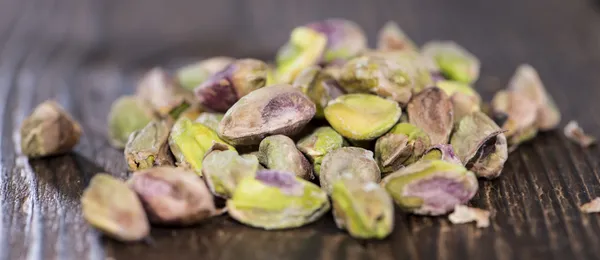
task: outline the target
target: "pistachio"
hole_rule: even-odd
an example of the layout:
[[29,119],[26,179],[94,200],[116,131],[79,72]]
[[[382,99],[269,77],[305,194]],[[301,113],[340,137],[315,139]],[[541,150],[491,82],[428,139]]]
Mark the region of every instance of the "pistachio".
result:
[[431,147],[424,153],[420,160],[441,160],[458,164],[462,165],[461,161],[455,153],[452,145],[448,144],[439,144]]
[[262,88],[253,92],[242,98],[230,109],[227,112],[219,125],[218,132],[221,137],[230,143],[236,145],[243,145],[258,144],[265,136],[280,134],[289,136],[299,133],[302,129],[313,117],[315,113],[315,105],[300,91],[286,84],[282,84]]
[[595,143],[596,143],[596,138],[592,136],[586,134],[576,121],[571,121],[565,126],[564,131],[564,135],[570,140],[580,145],[581,147],[586,148]]
[[394,223],[394,204],[389,194],[375,182],[362,182],[355,179],[348,178],[337,181],[333,186],[332,199],[334,220],[339,228],[348,230],[349,234],[354,237],[364,239],[382,239],[388,236],[392,232]]
[[383,179],[381,184],[390,194],[396,203],[405,211],[420,215],[443,215],[453,210],[456,205],[465,204],[477,193],[478,183],[474,174],[461,165],[440,160],[426,160],[417,162],[399,170],[387,176]]
[[315,130],[309,135],[300,139],[296,145],[299,150],[307,156],[314,166],[314,173],[318,175],[320,172],[321,164],[324,156],[328,153],[333,150],[347,145],[343,137],[332,128],[330,127],[320,127]]
[[215,57],[200,61],[196,63],[185,66],[177,70],[176,74],[176,78],[178,82],[181,86],[187,90],[192,91],[199,85],[201,84],[214,74],[222,70],[234,61],[233,58],[221,56]]
[[94,176],[83,193],[81,200],[83,217],[90,224],[101,231],[108,236],[124,242],[141,240],[149,235],[150,227],[142,204],[136,194],[123,182],[105,173],[99,173]]
[[421,157],[421,156],[430,145],[430,140],[428,135],[421,129],[409,123],[399,123],[392,128],[389,132],[378,139],[375,146],[375,157],[383,173],[387,173],[395,171],[414,162]]
[[292,83],[298,73],[306,67],[318,64],[325,50],[327,43],[327,37],[326,35],[308,27],[299,27],[292,30],[289,42],[282,47],[277,53],[276,62],[277,66],[275,74],[275,81],[278,83]]
[[422,49],[423,55],[435,61],[444,75],[450,79],[470,84],[474,82],[478,79],[480,71],[480,62],[475,56],[462,47],[455,43],[450,41],[433,41],[425,44]]
[[[383,51],[380,50],[376,51],[370,51],[365,53],[364,56],[374,57],[387,60],[391,60],[397,66],[406,74],[411,81],[410,84],[413,94],[419,92],[425,88],[433,85],[433,81],[431,71],[431,66],[426,58],[419,53],[413,50],[391,51]],[[407,104],[402,100],[397,100],[403,104]]]
[[143,204],[151,223],[157,224],[178,225],[188,225],[195,224],[213,216],[222,214],[224,211],[220,210],[215,207],[212,195],[200,177],[193,172],[179,168],[167,167],[156,167],[136,172],[135,172],[128,181],[129,187],[137,193]]
[[234,192],[232,198],[227,201],[228,212],[231,217],[242,223],[255,227],[262,228],[267,230],[291,228],[302,226],[315,221],[322,216],[331,208],[326,193],[322,191],[319,187],[309,182],[295,176],[291,173],[268,170],[264,170],[256,172],[256,176],[248,177],[241,180]]
[[159,121],[156,120],[152,121],[142,129],[131,134],[124,151],[129,170],[134,171],[140,170],[157,166],[172,166],[174,163],[174,159],[169,149],[168,139],[172,124],[167,121]]
[[401,29],[398,24],[393,21],[389,21],[379,30],[378,36],[377,49],[386,51],[397,50],[412,50],[416,52],[417,48],[415,44]]
[[225,114],[219,113],[203,112],[199,114],[199,115],[195,120],[195,122],[200,123],[207,127],[216,132],[218,130],[218,126],[220,122],[223,118]]
[[257,157],[254,155],[244,155],[240,156],[236,151],[230,150],[213,150],[207,154],[203,161],[202,172],[208,186],[214,195],[224,198],[230,198],[241,179],[242,179],[248,176],[253,176],[259,168],[259,163]]
[[138,98],[133,96],[123,96],[116,100],[112,105],[108,117],[108,124],[109,142],[115,147],[120,148],[124,148],[131,134],[132,133],[143,128],[151,121],[156,118],[151,108],[145,102]]
[[273,135],[262,140],[259,147],[258,160],[269,169],[274,170],[294,173],[298,177],[308,180],[313,179],[314,177],[311,164],[297,148],[293,140],[286,136],[282,135]]
[[501,125],[502,129],[506,131],[505,135],[508,139],[508,144],[512,146],[511,151],[512,150],[521,143],[531,140],[537,135],[537,128],[535,124],[536,118],[536,104],[520,93],[513,91],[498,91],[492,101],[492,110],[493,115],[497,121],[503,121]]
[[236,102],[242,97],[257,89],[262,88],[266,82],[268,66],[263,62],[255,59],[240,59],[232,63],[222,70],[213,75],[194,90],[197,98],[204,107],[217,112],[225,112]]
[[415,96],[413,98],[407,106],[407,112],[410,123],[422,129],[428,134],[432,145],[439,144],[447,144],[453,125],[454,112],[452,103],[447,95],[443,91],[436,87],[432,87],[424,90]]
[[344,94],[344,93],[336,80],[330,75],[322,70],[317,66],[312,66],[303,70],[296,78],[293,84],[294,87],[298,88],[314,102],[316,106],[316,117],[324,118],[323,109],[327,106],[328,102]]
[[402,113],[401,109],[397,103],[374,95],[366,94],[348,94],[339,97],[329,103],[329,105],[325,108],[324,113],[327,120],[336,131],[345,137],[356,140],[372,140],[382,135],[395,125]]
[[191,95],[181,88],[167,72],[160,68],[154,68],[144,75],[138,84],[136,92],[136,96],[148,103],[159,116],[164,117],[169,116],[176,118],[192,104],[192,99]]
[[54,101],[45,101],[37,106],[31,114],[23,121],[20,129],[21,141],[21,149],[23,154],[31,158],[49,156],[61,154],[68,152],[77,144],[81,135],[81,127],[59,104]]
[[480,177],[491,179],[499,176],[508,157],[507,146],[507,142],[502,130],[487,116],[481,112],[476,112],[464,117],[459,123],[450,141],[457,155],[466,167]]
[[354,147],[342,147],[327,153],[323,159],[321,166],[321,171],[319,175],[320,186],[329,194],[332,192],[334,183],[343,178],[352,178],[364,182],[379,182],[381,178],[381,174],[378,166],[373,157],[373,152],[365,149]]
[[351,21],[343,19],[334,19],[336,18],[311,23],[305,26],[323,34],[327,37],[327,44],[321,60],[324,63],[329,63],[338,60],[345,60],[354,57],[367,48],[367,39],[365,34],[359,25]]
[[451,101],[453,105],[454,117],[454,123],[458,123],[463,117],[471,113],[476,111],[480,111],[481,98],[477,92],[467,84],[456,81],[441,80],[436,82],[436,86],[445,92],[449,96]]
[[209,150],[215,143],[219,143],[225,145],[234,151],[236,149],[229,145],[225,141],[221,140],[218,135],[214,131],[200,123],[196,123],[186,118],[181,118],[174,124],[169,137],[169,146],[176,159],[178,166],[193,170],[197,173],[201,175],[202,163],[203,158]]
[[461,205],[456,205],[453,213],[448,216],[448,219],[454,224],[461,224],[471,222],[476,222],[476,227],[480,228],[484,228],[489,226],[490,211],[485,210],[476,208],[472,208],[467,206]]

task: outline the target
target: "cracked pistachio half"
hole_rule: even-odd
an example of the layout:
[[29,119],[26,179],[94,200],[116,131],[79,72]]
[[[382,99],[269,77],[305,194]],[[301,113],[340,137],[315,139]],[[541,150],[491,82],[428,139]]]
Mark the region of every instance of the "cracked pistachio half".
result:
[[307,156],[314,166],[314,173],[318,175],[320,172],[321,164],[325,155],[331,151],[347,145],[343,137],[332,128],[327,126],[328,127],[320,127],[316,129],[310,134],[299,140],[296,146],[299,150]]
[[172,166],[174,163],[174,158],[170,151],[168,141],[169,135],[173,124],[166,120],[153,120],[142,129],[131,134],[124,150],[125,157],[130,171],[135,171],[153,167],[156,166]]
[[430,145],[430,138],[423,130],[409,123],[399,123],[392,128],[388,133],[377,139],[375,146],[375,157],[383,173],[390,173],[414,162],[419,159]]
[[454,112],[452,103],[449,97],[440,89],[436,87],[430,87],[417,94],[409,103],[407,107],[407,112],[410,123],[420,128],[429,135],[430,139],[432,145],[448,143],[449,138],[452,131],[454,120]]
[[282,135],[274,135],[264,138],[261,142],[259,148],[258,159],[262,165],[265,165],[267,169],[294,173],[298,177],[309,180],[314,178],[312,167],[310,163],[297,148],[293,140],[286,136]]
[[320,187],[329,194],[332,192],[334,183],[343,178],[352,178],[364,182],[368,182],[369,181],[378,183],[381,178],[380,170],[373,157],[373,152],[365,149],[354,147],[342,147],[327,153],[323,159],[321,166],[321,171],[319,175]]

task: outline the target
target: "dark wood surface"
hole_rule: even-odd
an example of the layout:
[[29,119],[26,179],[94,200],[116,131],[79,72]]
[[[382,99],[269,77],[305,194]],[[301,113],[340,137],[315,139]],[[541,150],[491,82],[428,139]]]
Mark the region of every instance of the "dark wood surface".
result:
[[[577,206],[600,194],[600,152],[598,148],[583,150],[566,140],[560,130],[545,133],[511,154],[502,176],[498,180],[480,182],[481,189],[470,204],[494,211],[491,227],[479,230],[472,225],[452,225],[444,218],[416,217],[397,211],[395,232],[382,242],[357,241],[335,228],[330,214],[310,226],[293,230],[269,232],[246,227],[227,217],[221,217],[190,229],[152,229],[152,243],[126,245],[102,237],[82,220],[79,199],[83,189],[93,174],[105,170],[123,178],[126,170],[121,151],[111,148],[106,140],[106,116],[111,102],[120,95],[132,92],[134,82],[141,72],[154,65],[173,67],[195,58],[217,55],[271,59],[292,28],[309,21],[329,17],[344,17],[357,21],[367,31],[373,47],[376,31],[389,19],[395,20],[420,44],[431,39],[453,39],[469,49],[483,61],[483,75],[475,86],[486,97],[504,87],[517,65],[526,61],[537,68],[564,115],[563,124],[573,118],[592,134],[600,137],[600,3],[589,0],[521,0],[487,1],[469,0],[337,1],[225,0],[214,1],[150,0],[0,0],[0,7],[0,259],[389,259],[600,259],[600,216],[582,214]],[[29,161],[16,155],[14,130],[37,103],[50,98],[58,100],[83,124],[85,134],[74,152],[65,156]]]

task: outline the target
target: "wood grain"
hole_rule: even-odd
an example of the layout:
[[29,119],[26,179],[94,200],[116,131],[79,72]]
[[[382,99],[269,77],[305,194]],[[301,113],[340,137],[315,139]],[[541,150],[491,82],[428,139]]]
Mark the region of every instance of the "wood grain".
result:
[[[395,231],[387,240],[374,242],[356,240],[336,229],[330,214],[311,225],[296,230],[268,232],[246,227],[224,216],[192,228],[180,229],[153,228],[151,243],[126,245],[102,237],[82,220],[79,199],[83,189],[95,172],[106,171],[124,179],[126,169],[121,152],[110,147],[106,139],[106,116],[111,102],[121,95],[131,93],[136,79],[147,68],[158,65],[170,68],[198,58],[219,55],[272,59],[277,48],[282,45],[293,27],[316,19],[343,17],[356,21],[366,30],[373,46],[377,30],[388,20],[396,20],[418,44],[433,39],[452,39],[466,47],[482,60],[483,72],[475,87],[487,98],[505,85],[518,64],[526,62],[537,68],[564,116],[563,122],[574,118],[591,134],[600,136],[600,73],[600,4],[595,0],[564,1],[560,0],[453,1],[433,0],[382,1],[334,0],[330,1],[224,0],[218,1],[168,0],[0,0],[0,259],[284,259],[500,259],[600,259],[600,216],[581,214],[577,207],[600,194],[600,153],[598,148],[583,150],[566,140],[559,130],[543,133],[511,154],[502,176],[495,181],[480,181],[480,190],[470,204],[494,211],[491,228],[479,230],[472,225],[452,225],[444,218],[417,217],[397,211]],[[68,109],[84,127],[84,136],[74,152],[68,155],[30,161],[18,155],[14,147],[19,138],[13,133],[35,105],[49,98],[55,99]]]

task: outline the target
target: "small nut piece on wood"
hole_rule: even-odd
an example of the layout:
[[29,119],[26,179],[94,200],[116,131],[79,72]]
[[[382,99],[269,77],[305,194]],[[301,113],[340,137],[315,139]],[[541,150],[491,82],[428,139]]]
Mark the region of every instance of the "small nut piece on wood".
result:
[[448,218],[453,224],[461,224],[475,221],[478,228],[484,228],[489,226],[489,222],[490,212],[486,210],[475,208],[470,207],[463,205],[455,205],[454,212],[449,215]]

